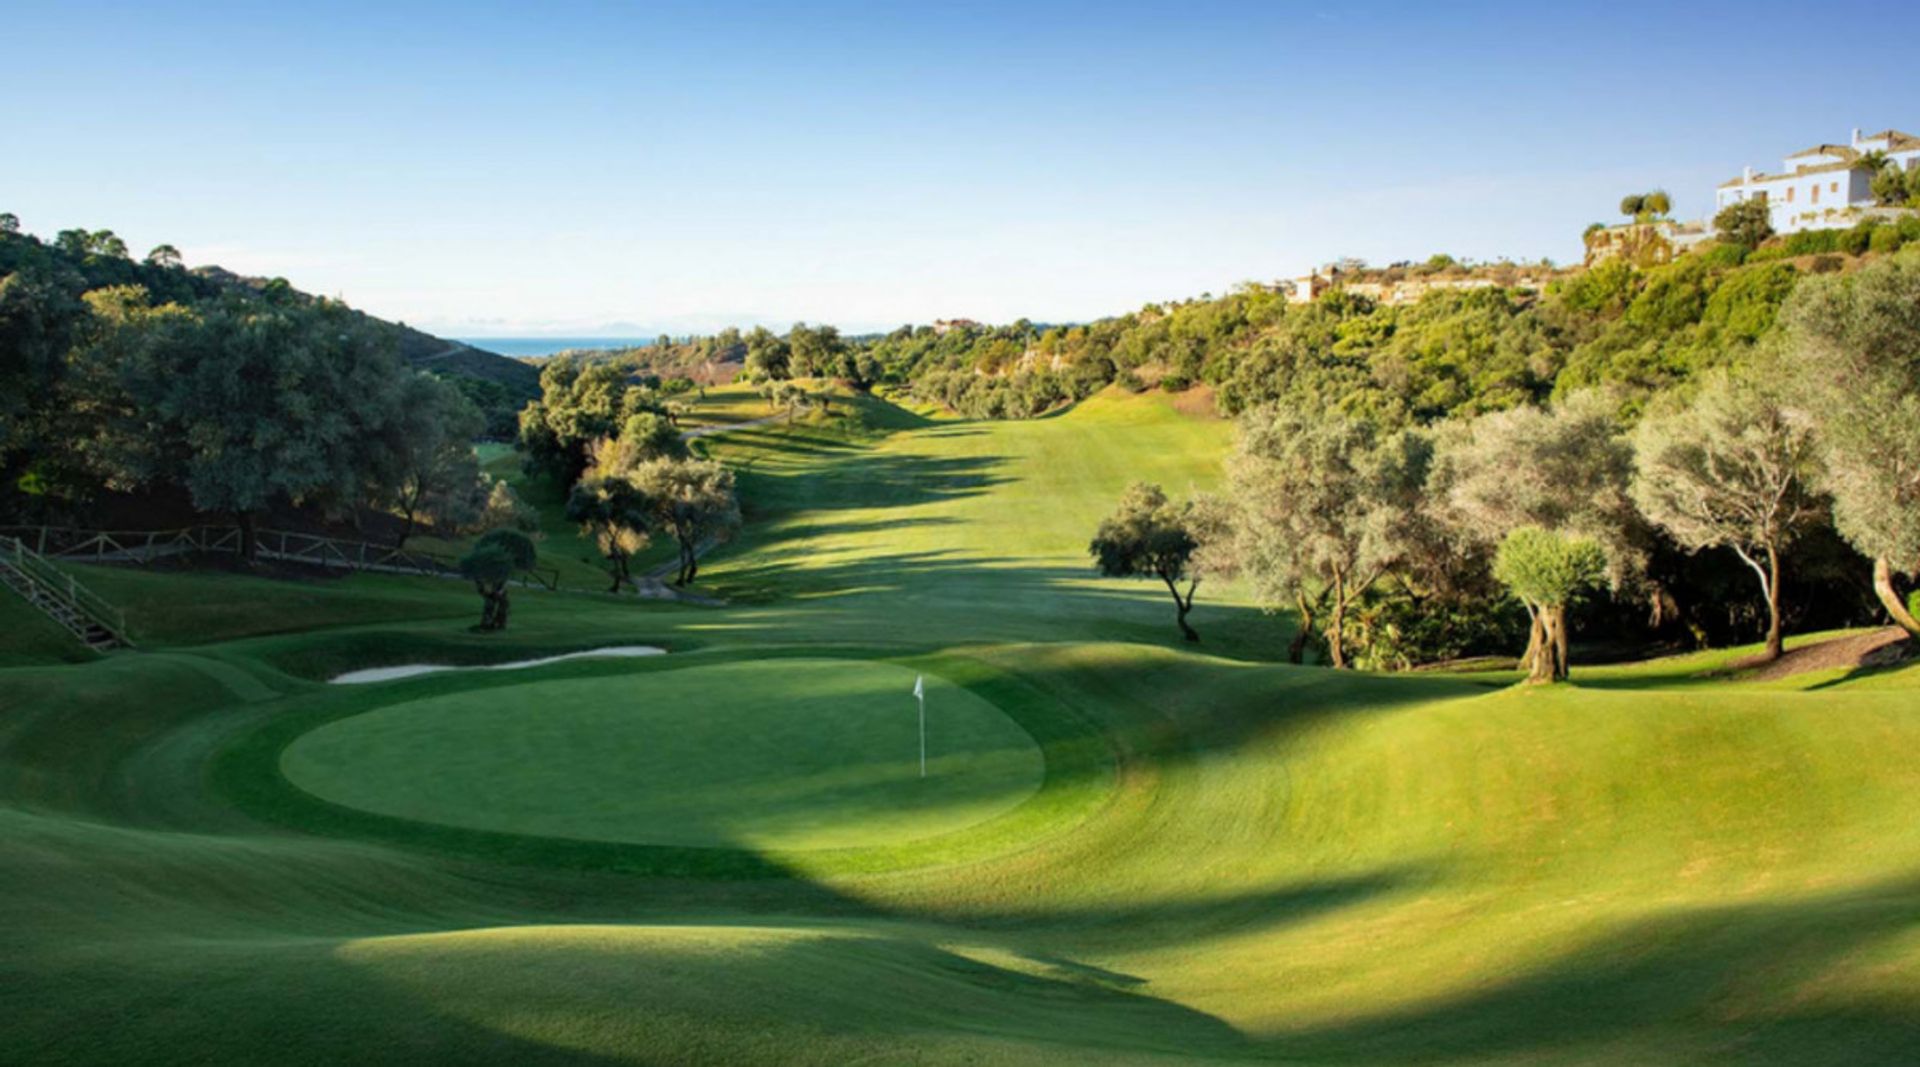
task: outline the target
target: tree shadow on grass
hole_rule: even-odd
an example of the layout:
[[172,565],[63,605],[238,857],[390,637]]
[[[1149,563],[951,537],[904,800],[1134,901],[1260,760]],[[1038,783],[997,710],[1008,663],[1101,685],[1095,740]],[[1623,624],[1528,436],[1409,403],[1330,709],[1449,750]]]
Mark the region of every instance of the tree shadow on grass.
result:
[[1583,1048],[1623,1061],[1800,1065],[1910,1063],[1920,1044],[1920,1016],[1910,1002],[1830,984],[1835,971],[1845,969],[1869,987],[1877,983],[1862,953],[1920,930],[1920,878],[1907,876],[1791,902],[1686,909],[1610,931],[1532,970],[1486,988],[1427,1006],[1368,1013],[1339,1026],[1258,1035],[1259,1046],[1285,1056],[1345,1063],[1392,1063],[1409,1057],[1454,1062],[1535,1055],[1580,1057]]

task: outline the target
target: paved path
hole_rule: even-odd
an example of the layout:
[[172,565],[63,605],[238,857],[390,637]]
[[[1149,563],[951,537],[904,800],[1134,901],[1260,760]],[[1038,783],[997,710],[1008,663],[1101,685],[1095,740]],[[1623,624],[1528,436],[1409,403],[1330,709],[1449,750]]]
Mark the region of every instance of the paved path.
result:
[[692,439],[716,435],[721,433],[767,425],[778,421],[784,417],[781,413],[742,422],[718,424],[680,431],[683,439]]

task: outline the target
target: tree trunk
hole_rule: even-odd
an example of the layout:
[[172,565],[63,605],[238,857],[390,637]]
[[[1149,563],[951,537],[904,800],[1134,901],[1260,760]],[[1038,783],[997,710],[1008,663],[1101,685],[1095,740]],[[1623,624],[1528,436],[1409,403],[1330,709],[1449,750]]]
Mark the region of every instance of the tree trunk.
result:
[[495,585],[476,581],[476,589],[483,598],[483,610],[479,630],[488,632],[506,629],[508,608],[506,583]]
[[1777,660],[1782,654],[1783,646],[1779,591],[1780,565],[1777,551],[1770,545],[1764,547],[1766,558],[1765,564],[1738,544],[1732,546],[1737,555],[1753,570],[1759,583],[1769,614],[1769,621],[1764,651],[1762,658],[1767,661]]
[[1782,618],[1780,598],[1780,579],[1781,571],[1778,552],[1772,545],[1767,548],[1768,574],[1766,585],[1767,604],[1769,615],[1769,626],[1766,640],[1765,659],[1778,660],[1784,653]]
[[256,529],[255,514],[250,510],[235,512],[236,525],[240,538],[240,557],[246,564],[251,565],[257,561],[257,543],[255,533]]
[[1173,576],[1165,572],[1160,575],[1167,587],[1176,607],[1176,622],[1186,642],[1195,643],[1200,642],[1200,635],[1187,623],[1187,617],[1191,609],[1194,592],[1197,587],[1197,581],[1190,584],[1184,599]]
[[1552,681],[1562,681],[1570,678],[1570,661],[1569,638],[1565,604],[1559,604],[1548,607],[1546,631],[1549,638],[1548,659],[1550,664]]
[[1288,647],[1288,661],[1295,665],[1303,663],[1305,647],[1310,639],[1314,622],[1314,606],[1302,592],[1295,596],[1299,617],[1298,628]]
[[613,580],[609,592],[617,594],[624,584],[631,584],[628,556],[624,554],[618,554],[609,556],[610,571]]
[[697,573],[697,556],[695,543],[691,538],[683,537],[678,539],[680,563],[675,585],[682,588],[691,583]]
[[1532,631],[1528,648],[1522,662],[1527,671],[1527,684],[1550,684],[1560,678],[1560,644],[1556,624],[1564,621],[1563,609],[1548,605],[1537,605],[1530,602],[1526,604],[1532,620]]
[[1920,639],[1920,620],[1916,620],[1899,597],[1893,585],[1893,574],[1890,562],[1882,556],[1874,561],[1873,583],[1875,592],[1895,623],[1916,639]]
[[1346,669],[1348,665],[1344,645],[1344,627],[1348,604],[1344,589],[1335,593],[1333,608],[1325,634],[1327,639],[1331,666],[1335,669]]
[[1530,617],[1530,632],[1528,644],[1520,660],[1520,666],[1529,673],[1530,680],[1536,680],[1539,673],[1539,663],[1545,644],[1545,626],[1540,609],[1530,602],[1523,602]]

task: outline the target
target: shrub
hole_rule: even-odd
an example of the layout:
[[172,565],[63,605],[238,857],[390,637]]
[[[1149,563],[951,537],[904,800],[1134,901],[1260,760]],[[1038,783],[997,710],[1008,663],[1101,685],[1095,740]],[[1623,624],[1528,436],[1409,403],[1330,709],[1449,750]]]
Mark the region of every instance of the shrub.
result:
[[1898,228],[1894,226],[1880,226],[1873,231],[1869,243],[1870,250],[1876,253],[1890,253],[1898,250],[1904,242],[1903,236]]
[[1840,249],[1850,255],[1860,255],[1868,250],[1876,226],[1871,220],[1863,222],[1850,230],[1834,231],[1842,235],[1839,243]]
[[1716,241],[1708,245],[1700,254],[1703,263],[1710,270],[1728,269],[1742,265],[1748,259],[1749,249],[1736,244]]
[[1193,384],[1192,378],[1184,374],[1177,373],[1168,375],[1162,378],[1159,384],[1162,391],[1169,393],[1178,393],[1189,389]]
[[1836,255],[1827,254],[1814,257],[1808,267],[1811,272],[1817,274],[1832,273],[1842,269],[1843,263],[1842,258]]

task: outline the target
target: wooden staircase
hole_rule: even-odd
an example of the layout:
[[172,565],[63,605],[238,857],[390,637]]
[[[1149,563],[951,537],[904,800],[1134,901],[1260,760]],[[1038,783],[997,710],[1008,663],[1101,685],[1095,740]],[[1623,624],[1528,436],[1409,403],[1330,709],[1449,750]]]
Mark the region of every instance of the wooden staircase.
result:
[[0,581],[97,652],[131,645],[123,614],[111,604],[82,586],[71,576],[61,571],[17,538],[0,537]]

